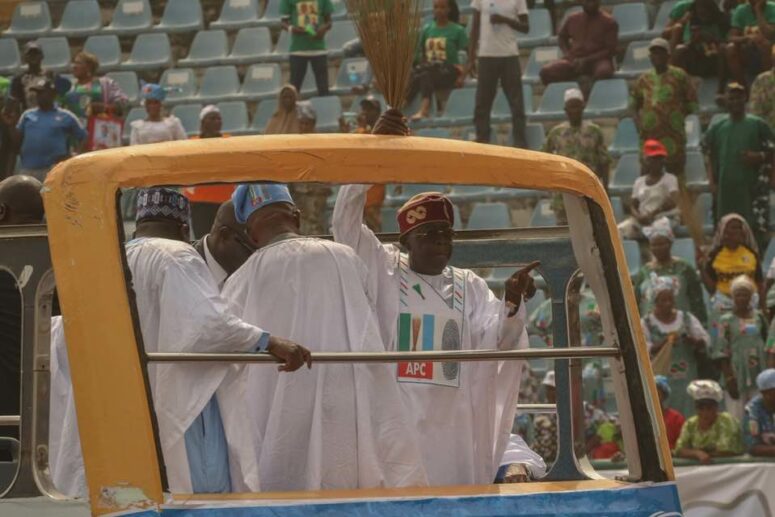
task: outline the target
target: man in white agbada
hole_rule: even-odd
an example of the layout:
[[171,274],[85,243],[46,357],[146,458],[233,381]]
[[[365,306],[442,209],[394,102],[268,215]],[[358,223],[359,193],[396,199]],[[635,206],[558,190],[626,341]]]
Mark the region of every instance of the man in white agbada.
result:
[[[478,349],[512,349],[528,347],[523,298],[534,295],[535,289],[528,272],[540,264],[536,261],[506,280],[505,301],[498,300],[482,279],[471,271],[447,266],[452,250],[454,216],[452,203],[440,193],[426,193],[413,197],[399,211],[400,242],[408,252],[403,254],[395,245],[383,245],[362,220],[368,185],[350,185],[341,187],[336,201],[333,218],[333,233],[336,241],[352,247],[363,260],[369,270],[369,290],[375,294],[382,336],[389,349],[400,351]],[[407,410],[419,432],[425,467],[430,485],[490,484],[495,478],[507,447],[520,447],[519,441],[510,440],[523,361],[446,363],[411,361],[398,364],[392,375],[400,387]],[[508,483],[517,479],[508,473],[505,478]]]
[[[310,359],[309,351],[298,345],[274,336],[233,316],[222,298],[207,264],[187,241],[189,213],[187,199],[171,189],[155,188],[139,193],[135,238],[126,244],[127,261],[131,272],[143,342],[147,352],[226,352],[267,351],[285,362],[279,370],[294,371]],[[250,423],[244,416],[243,408],[250,395],[229,388],[227,398],[223,393],[239,376],[239,368],[232,365],[181,365],[159,364],[148,367],[164,462],[170,489],[174,492],[199,492],[256,491],[260,488],[252,443],[241,439]],[[86,495],[64,337],[60,322],[55,318],[52,324],[52,401],[63,407],[52,410],[52,421],[61,423],[59,436],[53,436],[52,469],[55,486],[72,495]]]
[[[260,444],[259,471],[263,490],[307,490],[349,488],[421,486],[427,484],[415,432],[409,425],[389,364],[322,364],[292,376],[279,376],[269,368],[253,367],[245,371],[247,392],[262,394],[250,404],[257,426],[255,439]],[[365,288],[366,271],[362,262],[349,247],[322,239],[302,237],[298,234],[300,216],[286,186],[278,184],[239,185],[233,196],[237,220],[247,224],[249,237],[258,250],[225,284],[222,295],[229,300],[237,315],[247,322],[260,322],[267,331],[308,345],[315,352],[385,352],[372,303]]]

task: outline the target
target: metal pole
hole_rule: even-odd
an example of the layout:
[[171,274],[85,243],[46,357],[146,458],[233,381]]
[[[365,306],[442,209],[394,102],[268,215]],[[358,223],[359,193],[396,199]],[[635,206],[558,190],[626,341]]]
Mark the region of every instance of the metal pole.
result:
[[556,413],[557,409],[556,404],[517,404],[517,413],[526,414],[535,414]]
[[0,415],[0,425],[7,425],[11,426],[20,424],[20,415]]
[[[532,349],[510,350],[480,350],[401,352],[363,352],[312,353],[312,363],[389,363],[407,361],[477,361],[510,360],[542,358],[567,358],[612,357],[619,356],[620,352],[618,348],[610,347],[590,347],[577,349]],[[275,357],[264,353],[164,353],[157,352],[146,354],[149,362],[220,362],[243,363],[275,363],[279,362]]]

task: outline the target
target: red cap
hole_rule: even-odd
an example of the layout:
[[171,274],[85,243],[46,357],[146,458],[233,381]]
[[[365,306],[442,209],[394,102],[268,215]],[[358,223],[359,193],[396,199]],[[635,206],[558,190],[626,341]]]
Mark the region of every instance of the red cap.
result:
[[668,155],[666,147],[658,140],[654,139],[649,139],[644,142],[643,148],[643,152],[644,156],[649,157],[659,156],[666,157]]
[[419,226],[434,222],[448,222],[452,227],[454,224],[454,212],[452,203],[443,194],[436,192],[429,192],[415,195],[410,199],[398,210],[397,219],[399,226],[400,234],[403,235]]

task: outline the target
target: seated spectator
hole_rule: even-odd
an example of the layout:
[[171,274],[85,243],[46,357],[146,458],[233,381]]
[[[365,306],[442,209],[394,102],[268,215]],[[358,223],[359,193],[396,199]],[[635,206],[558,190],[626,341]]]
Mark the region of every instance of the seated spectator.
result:
[[[749,112],[754,115],[764,120],[769,125],[770,129],[775,128],[775,61],[773,61],[773,68],[765,71],[758,75],[752,84],[749,99]],[[773,45],[772,52],[775,53],[775,45]]]
[[311,134],[316,132],[316,118],[317,116],[316,111],[312,105],[307,101],[305,102],[301,102],[297,104],[297,112],[299,127],[299,134]]
[[[550,130],[545,141],[542,151],[569,157],[581,162],[597,174],[604,186],[608,185],[609,168],[611,160],[609,156],[601,128],[593,122],[583,120],[583,113],[585,106],[584,97],[581,90],[573,88],[566,91],[564,95],[565,112],[568,120],[559,124]],[[552,200],[552,207],[556,215],[558,225],[567,224],[567,219],[562,201],[562,194],[555,193]]]
[[643,265],[636,275],[633,283],[641,314],[648,314],[652,309],[653,296],[650,290],[652,273],[662,277],[667,276],[676,278],[678,283],[678,291],[675,297],[675,306],[678,310],[687,311],[694,315],[704,327],[707,322],[707,313],[702,291],[702,285],[694,265],[678,257],[672,256],[671,252],[674,239],[674,235],[670,225],[662,221],[652,225],[646,235],[649,242],[649,248],[652,256],[651,260]]
[[657,140],[668,150],[665,165],[667,171],[683,180],[686,156],[686,148],[685,117],[697,110],[697,95],[691,80],[685,71],[677,67],[669,65],[669,43],[660,37],[651,41],[649,48],[649,55],[653,68],[639,77],[631,91],[630,103],[633,110],[633,115],[642,143],[648,140]]
[[756,380],[760,394],[753,398],[746,406],[742,424],[743,438],[748,454],[755,456],[775,456],[775,368],[769,368],[758,375]]
[[0,110],[0,181],[5,178],[13,174],[16,166],[16,160],[18,153],[18,146],[13,137],[13,130],[17,125],[21,115],[20,104],[18,101],[12,98],[4,98]]
[[675,447],[675,456],[683,458],[694,459],[704,464],[712,463],[714,457],[733,456],[742,454],[743,450],[739,420],[728,413],[719,411],[719,402],[723,399],[722,390],[717,382],[710,380],[695,380],[690,383],[687,389],[688,393],[695,402],[696,415],[691,417],[685,422]]
[[10,96],[19,102],[21,106],[21,112],[37,107],[36,93],[32,87],[44,79],[49,79],[55,84],[57,93],[63,93],[70,88],[70,81],[50,71],[44,70],[42,67],[44,56],[42,49],[36,41],[30,41],[25,44],[23,58],[26,65],[26,70],[14,76],[10,83],[9,92]]
[[264,131],[264,135],[281,134],[299,134],[299,120],[297,106],[299,99],[298,91],[293,85],[286,85],[279,91],[278,98],[277,109],[268,121]]
[[680,434],[686,418],[678,411],[668,406],[668,399],[671,395],[672,391],[667,377],[660,375],[655,375],[655,381],[660,401],[660,406],[662,411],[663,419],[665,426],[670,449],[673,450]]
[[382,112],[380,101],[372,96],[367,96],[360,101],[360,109],[356,120],[357,126],[353,132],[360,134],[371,134],[373,128]]
[[142,96],[147,118],[131,122],[130,145],[146,144],[187,139],[186,132],[180,120],[173,115],[164,116],[162,104],[166,97],[166,89],[157,84],[145,84],[142,88]]
[[70,142],[81,142],[88,136],[77,118],[70,111],[57,107],[55,103],[56,89],[54,82],[48,79],[43,79],[31,87],[36,93],[38,107],[24,112],[17,125],[12,131],[13,141],[20,146],[21,173],[32,176],[43,181],[51,168],[57,163],[70,157],[71,153]]
[[583,400],[585,438],[586,452],[591,459],[609,459],[622,454],[622,442],[621,429],[618,420],[615,416],[609,414],[595,404]]
[[679,289],[677,277],[659,277],[653,272],[649,291],[654,300],[652,311],[642,317],[641,324],[655,373],[666,376],[674,397],[671,405],[686,416],[693,414],[693,403],[684,395],[690,382],[698,378],[698,363],[707,356],[710,345],[710,337],[696,317],[690,313],[675,309],[675,297]]
[[731,282],[731,292],[734,304],[731,311],[721,315],[716,324],[716,339],[712,356],[718,363],[723,376],[725,391],[725,407],[735,418],[742,419],[745,405],[756,395],[756,376],[767,367],[768,361],[765,345],[767,338],[768,326],[765,317],[755,306],[756,285],[747,275],[740,275]]
[[[542,457],[547,465],[553,463],[557,454],[557,421],[556,414],[540,414],[536,415],[533,424],[534,436],[534,440],[530,448]],[[546,374],[541,384],[544,389],[546,403],[555,404],[556,400],[555,371],[549,370]]]
[[711,310],[710,321],[716,320],[713,316],[732,310],[733,304],[731,289],[731,281],[740,275],[746,275],[760,284],[762,280],[758,246],[746,221],[739,214],[728,214],[722,218],[716,230],[710,250],[707,255],[700,253],[698,257],[698,267],[703,282],[707,290],[711,295]]
[[77,54],[73,60],[71,67],[71,71],[75,80],[72,84],[71,88],[63,97],[63,105],[77,116],[84,124],[89,117],[105,113],[119,117],[123,116],[128,104],[128,98],[115,81],[106,76],[96,77],[99,66],[99,62],[96,56],[84,51]]
[[456,0],[434,0],[433,5],[434,20],[423,27],[420,37],[417,62],[413,69],[407,95],[407,104],[411,103],[419,92],[422,98],[419,110],[412,117],[412,121],[429,117],[433,94],[438,90],[448,90],[461,87],[468,72],[468,66],[462,66],[459,61],[458,51],[468,51],[468,38],[465,28],[459,24],[459,12]]
[[719,118],[709,126],[703,137],[703,149],[710,159],[709,180],[711,191],[715,193],[715,217],[719,218],[730,213],[736,213],[743,216],[754,233],[755,238],[760,247],[765,246],[768,233],[769,205],[769,191],[768,187],[772,165],[772,147],[775,141],[772,130],[765,121],[756,116],[745,113],[745,90],[742,85],[734,83],[727,86],[726,105],[729,115]]
[[718,77],[718,94],[722,94],[727,81],[726,58],[726,48],[725,43],[730,21],[714,0],[681,0],[671,9],[668,26],[663,33],[663,37],[669,40],[672,53],[671,64],[684,70],[690,75],[704,77]]
[[772,260],[767,271],[765,285],[764,289],[763,289],[768,319],[772,321],[775,320],[775,258]]
[[666,148],[660,141],[651,139],[644,142],[643,149],[643,173],[634,181],[630,204],[630,217],[617,226],[624,239],[641,239],[660,218],[666,218],[668,223],[660,222],[659,224],[677,225],[679,216],[678,203],[679,187],[676,175],[664,171],[666,158],[668,154]]
[[738,5],[732,12],[731,27],[728,36],[727,59],[730,75],[733,80],[741,84],[747,84],[746,76],[754,77],[772,66],[771,59],[771,46],[775,36],[775,2],[767,0],[749,0]]
[[[609,13],[600,10],[600,0],[582,0],[583,11],[569,15],[558,31],[558,43],[564,58],[543,66],[540,71],[540,77],[544,85],[556,82],[577,80],[582,76],[591,76],[593,80],[606,79],[612,77],[615,70],[614,63],[618,42],[618,23]],[[588,91],[590,86],[586,80],[583,90]]]

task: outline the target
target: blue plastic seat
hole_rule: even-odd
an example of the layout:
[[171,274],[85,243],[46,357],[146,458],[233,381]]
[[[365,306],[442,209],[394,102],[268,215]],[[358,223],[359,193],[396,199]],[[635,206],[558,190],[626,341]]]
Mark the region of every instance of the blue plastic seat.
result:
[[[256,25],[268,27],[279,27],[281,24],[280,6],[281,2],[280,0],[268,0],[264,11],[258,21]],[[282,32],[283,33],[287,34],[287,30]]]
[[126,95],[130,103],[134,104],[139,101],[139,84],[137,74],[132,71],[115,71],[106,74],[106,76],[115,81]]
[[492,203],[478,203],[474,205],[468,222],[467,229],[504,229],[512,227],[510,213],[508,207],[505,203],[497,202]]
[[451,138],[451,134],[449,130],[445,128],[421,128],[414,132],[414,136],[426,137],[435,138],[444,138],[449,139]]
[[171,114],[180,119],[183,126],[186,131],[187,135],[191,136],[198,135],[200,130],[200,124],[199,115],[203,106],[200,104],[182,104],[174,107]]
[[533,227],[556,226],[557,224],[555,212],[551,209],[551,201],[548,199],[541,199],[536,205],[530,220],[530,226]]
[[15,39],[8,38],[0,39],[0,74],[11,75],[17,72],[21,67],[21,57],[18,45]]
[[164,68],[169,67],[172,63],[172,57],[170,43],[167,34],[161,33],[145,33],[136,37],[129,59],[122,64],[122,68],[128,70],[146,70]]
[[258,22],[259,16],[259,0],[226,0],[223,5],[218,19],[209,24],[209,28],[229,30],[238,29],[254,25]]
[[589,97],[585,112],[588,117],[598,118],[603,117],[614,117],[618,118],[624,115],[628,112],[629,93],[627,83],[624,79],[613,79],[599,80],[595,82]]
[[99,72],[101,73],[118,68],[121,62],[122,54],[119,40],[116,35],[93,35],[88,37],[84,45],[84,50],[93,54],[98,58],[99,64]]
[[672,255],[683,259],[693,265],[696,263],[696,251],[694,241],[690,238],[679,238],[674,241],[672,247]]
[[649,32],[649,37],[653,38],[661,36],[669,21],[669,16],[671,11],[677,2],[677,0],[667,0],[662,2],[659,6],[652,29]]
[[491,201],[493,196],[496,192],[495,188],[484,185],[454,185],[448,197],[455,203],[465,203],[476,202],[481,203]]
[[47,2],[21,2],[15,8],[11,20],[10,26],[2,35],[6,37],[35,37],[44,35],[50,32],[52,27],[51,16]]
[[272,51],[272,44],[270,32],[266,27],[250,27],[240,29],[237,35],[231,52],[223,63],[234,64],[247,64],[269,61]]
[[192,43],[187,57],[183,59],[179,60],[178,64],[182,66],[213,66],[221,63],[226,59],[228,52],[228,42],[225,30],[206,30],[197,32]]
[[67,39],[58,35],[57,37],[49,37],[39,38],[37,41],[41,48],[44,56],[42,65],[44,69],[55,72],[64,72],[69,70],[71,62],[70,49]]
[[331,16],[333,21],[347,20],[348,15],[347,7],[345,0],[332,0],[333,12]]
[[637,153],[623,154],[619,159],[613,177],[610,182],[609,187],[609,193],[612,195],[620,195],[629,194],[632,190],[635,180],[639,177],[641,168],[639,155]]
[[328,96],[326,97],[314,97],[308,100],[317,113],[316,127],[317,133],[338,132],[340,127],[339,120],[342,115],[342,107],[340,97]]
[[767,268],[769,268],[775,258],[775,238],[771,238],[763,256],[764,258],[762,262],[762,266],[765,270],[765,274]]
[[521,80],[525,83],[540,83],[540,78],[539,74],[542,67],[549,63],[560,59],[561,55],[559,47],[555,46],[549,47],[535,47],[531,52]]
[[649,41],[634,41],[629,44],[625,53],[624,59],[620,68],[615,75],[622,78],[635,78],[647,71],[652,67],[649,57]]
[[579,87],[576,82],[560,82],[550,84],[545,89],[539,105],[533,116],[536,120],[544,120],[561,119],[565,117],[564,106],[564,95],[566,90]]
[[629,153],[638,153],[640,150],[639,135],[633,119],[628,117],[620,120],[615,133],[614,138],[611,144],[608,148],[609,153],[614,156],[618,156]]
[[[702,226],[703,232],[706,236],[712,234],[714,227],[712,208],[713,204],[713,195],[707,192],[699,194],[694,202],[693,211],[694,209],[694,216]],[[681,226],[676,229],[676,236],[685,236],[689,235],[687,228],[685,226]]]
[[697,91],[700,112],[704,114],[716,113],[721,110],[715,101],[717,90],[718,82],[717,78],[703,78]]
[[627,3],[613,6],[612,15],[619,25],[618,42],[625,42],[645,38],[649,33],[650,26],[648,12],[645,3]]
[[136,120],[143,120],[146,116],[146,111],[144,107],[140,106],[131,108],[124,121],[122,140],[126,146],[129,142],[131,131],[131,123]]
[[277,43],[270,57],[272,61],[282,62],[286,62],[288,60],[290,44],[290,36],[288,31],[281,31],[278,38]]
[[60,35],[68,37],[83,37],[98,33],[102,27],[102,19],[99,5],[96,0],[69,0],[65,6],[59,26],[52,31],[52,35]]
[[168,89],[166,102],[171,104],[187,102],[195,98],[197,85],[196,76],[193,70],[189,68],[181,68],[179,69],[168,69],[164,71],[160,80],[160,84]]
[[696,150],[700,150],[701,143],[702,127],[698,116],[694,114],[690,114],[685,119],[685,131],[687,140],[686,147],[687,151]]
[[615,219],[617,223],[623,222],[626,216],[621,198],[619,197],[611,197],[610,200],[612,207]]
[[399,233],[399,228],[398,223],[396,217],[396,209],[393,207],[381,207],[381,233]]
[[113,12],[113,17],[110,24],[104,29],[107,33],[124,34],[136,34],[150,29],[152,24],[152,14],[150,4],[148,0],[120,0]]
[[528,13],[529,25],[529,30],[527,34],[519,33],[517,35],[518,44],[522,48],[530,48],[548,44],[550,42],[552,34],[552,26],[550,16],[548,10],[544,9],[529,9]]
[[371,83],[371,72],[367,58],[358,57],[351,58],[343,59],[339,66],[334,85],[331,90],[331,94],[344,95],[351,93],[353,87]]
[[197,95],[197,99],[205,103],[233,99],[239,97],[240,83],[237,71],[235,67],[230,65],[224,66],[216,66],[206,69]]
[[317,95],[317,88],[315,78],[313,72],[312,74],[310,69],[306,74],[303,81],[300,93],[303,98],[308,98]]
[[447,102],[444,114],[435,120],[436,125],[452,126],[468,124],[472,123],[475,103],[475,90],[471,88],[452,89]]
[[622,242],[629,272],[631,276],[635,275],[639,270],[641,266],[641,258],[640,249],[637,241],[631,240],[623,240]]
[[687,187],[692,191],[706,191],[710,188],[707,176],[707,171],[704,156],[700,151],[690,151],[686,153],[685,175]]
[[262,134],[263,133],[267,123],[277,109],[277,98],[269,98],[259,102],[252,119],[250,127],[250,133]]
[[234,135],[244,134],[248,130],[249,120],[247,107],[244,101],[230,101],[228,102],[222,102],[217,105],[221,112],[222,120],[222,132]]
[[[526,138],[529,149],[538,151],[542,149],[545,139],[545,130],[543,125],[539,123],[530,123],[526,125]],[[513,138],[512,134],[511,138]]]
[[347,19],[342,21],[336,21],[332,22],[332,28],[326,35],[326,46],[329,57],[341,57],[343,54],[343,48],[344,44],[359,38],[358,34],[353,23]]
[[275,98],[278,94],[282,85],[282,72],[279,64],[258,64],[250,66],[246,73],[239,95],[247,100],[256,100],[270,98]]
[[191,32],[203,29],[203,15],[201,5],[199,0],[168,0],[165,7],[160,23],[153,28],[168,33]]

